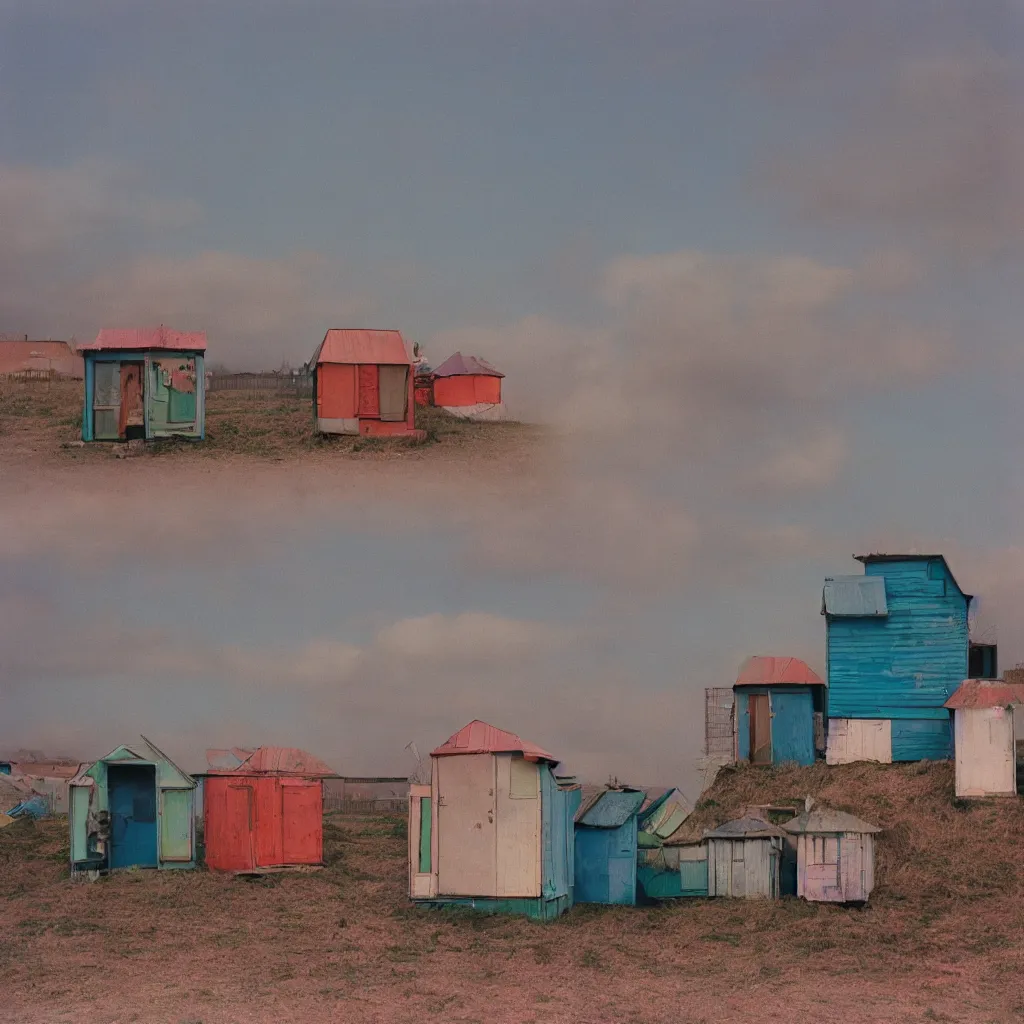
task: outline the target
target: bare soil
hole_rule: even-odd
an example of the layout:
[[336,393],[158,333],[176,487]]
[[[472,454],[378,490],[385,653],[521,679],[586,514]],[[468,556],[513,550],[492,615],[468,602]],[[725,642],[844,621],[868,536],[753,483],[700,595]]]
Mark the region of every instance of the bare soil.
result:
[[88,885],[68,881],[64,822],[21,823],[0,831],[0,985],[4,994],[2,1020],[16,1022],[223,1024],[230,1022],[587,1022],[877,1022],[938,1021],[1005,1022],[1024,1020],[1024,906],[1022,884],[1024,812],[1018,800],[962,805],[953,800],[949,765],[857,766],[842,769],[742,770],[721,777],[697,813],[719,821],[744,805],[844,793],[844,807],[881,824],[878,889],[864,909],[811,905],[790,898],[777,903],[698,900],[651,908],[578,907],[552,924],[415,909],[406,898],[406,838],[403,818],[327,816],[325,827],[326,870],[311,875],[279,875],[251,882],[205,872],[131,872]]

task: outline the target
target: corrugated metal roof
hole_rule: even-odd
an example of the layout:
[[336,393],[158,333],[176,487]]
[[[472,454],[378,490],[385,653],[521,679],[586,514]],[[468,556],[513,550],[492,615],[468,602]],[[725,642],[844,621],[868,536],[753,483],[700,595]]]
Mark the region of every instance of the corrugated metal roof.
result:
[[525,759],[535,761],[548,761],[554,764],[558,764],[558,759],[537,746],[524,740],[517,735],[497,728],[480,720],[474,720],[455,733],[443,744],[431,752],[431,756],[444,756],[480,753],[522,753]]
[[154,328],[128,329],[101,329],[93,342],[79,346],[79,351],[122,350],[142,350],[159,349],[204,352],[208,346],[205,332],[184,332],[173,330],[162,325]]
[[84,374],[84,362],[81,356],[74,352],[68,343],[61,341],[40,341],[24,340],[16,341],[0,340],[0,374],[15,373],[30,370],[48,370],[60,375],[81,378]]
[[575,818],[576,823],[584,826],[598,828],[618,828],[625,824],[639,809],[643,803],[645,796],[642,790],[624,788],[622,789],[607,789],[595,795],[595,798],[579,809]]
[[790,821],[783,824],[782,829],[791,834],[812,833],[877,833],[883,830],[879,827],[868,823],[851,814],[823,807],[813,807],[810,811],[806,811]]
[[826,578],[823,590],[821,613],[833,616],[854,617],[883,617],[888,615],[884,576],[868,576],[844,575]]
[[938,553],[930,554],[872,553],[865,555],[853,555],[854,559],[865,565],[872,563],[899,562],[908,561],[925,561],[938,560],[942,562],[951,579],[963,595],[970,600],[973,596],[964,591],[957,581],[944,555]]
[[661,839],[671,836],[681,825],[692,809],[686,797],[676,788],[670,788],[645,808],[638,817],[638,825],[641,830]]
[[329,363],[402,365],[412,365],[407,346],[400,332],[396,330],[352,329],[330,329],[315,352],[310,364]]
[[714,829],[703,831],[704,838],[723,838],[727,839],[748,838],[782,837],[783,833],[780,828],[762,819],[748,816],[723,823]]
[[968,679],[963,682],[944,704],[945,708],[952,710],[978,708],[1007,707],[1017,704],[1024,705],[1024,684],[1009,683],[1002,680],[988,680]]
[[333,776],[337,774],[329,765],[307,751],[297,748],[262,746],[255,751],[235,769],[225,770],[216,774],[262,774],[291,775],[311,778],[325,776]]
[[823,679],[801,659],[790,657],[764,656],[752,656],[743,663],[735,683],[736,686],[756,686],[789,684],[804,685],[825,685]]
[[505,376],[485,360],[479,357],[471,356],[463,356],[461,352],[456,352],[433,371],[434,376],[443,377],[466,375],[480,375],[500,377]]

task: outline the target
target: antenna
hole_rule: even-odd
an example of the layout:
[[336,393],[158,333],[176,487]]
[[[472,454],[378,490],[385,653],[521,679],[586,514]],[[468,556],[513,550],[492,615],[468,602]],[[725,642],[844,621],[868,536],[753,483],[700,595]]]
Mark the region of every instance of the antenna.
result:
[[410,777],[410,781],[419,784],[425,784],[422,759],[415,741],[412,741],[406,745],[404,749],[409,752],[415,762],[415,768]]

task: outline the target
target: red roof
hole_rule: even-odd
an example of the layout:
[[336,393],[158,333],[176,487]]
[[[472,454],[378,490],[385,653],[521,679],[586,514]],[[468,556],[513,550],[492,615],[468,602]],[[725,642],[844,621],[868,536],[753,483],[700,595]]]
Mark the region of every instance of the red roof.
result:
[[332,363],[412,365],[406,344],[400,332],[395,330],[348,329],[329,329],[311,361],[315,364]]
[[964,681],[944,704],[945,709],[961,709],[1007,707],[1016,704],[1024,704],[1024,684],[1007,683],[1002,680],[988,680],[970,679]]
[[825,685],[824,680],[801,659],[790,657],[754,656],[745,660],[734,685],[741,686],[790,685]]
[[463,356],[461,352],[457,352],[432,371],[436,377],[446,377],[464,375],[481,375],[499,377],[504,377],[504,374],[498,371],[484,359],[472,356]]
[[[335,776],[337,773],[323,761],[304,750],[296,748],[261,746],[256,750],[236,768],[212,769],[210,774],[263,774],[288,775],[306,777]],[[224,751],[213,751],[215,755]]]
[[510,732],[505,731],[479,720],[474,720],[454,734],[443,744],[431,752],[431,756],[441,756],[486,753],[522,753],[525,759],[532,761],[548,761],[554,764],[558,764],[558,759],[537,746]]
[[79,378],[83,378],[83,359],[73,351],[69,344],[63,341],[0,340],[0,374],[14,373],[29,370],[50,370],[59,375]]
[[182,332],[161,326],[153,328],[131,329],[101,329],[93,342],[84,344],[79,347],[79,351],[120,350],[141,350],[160,349],[205,352],[207,345],[206,332]]

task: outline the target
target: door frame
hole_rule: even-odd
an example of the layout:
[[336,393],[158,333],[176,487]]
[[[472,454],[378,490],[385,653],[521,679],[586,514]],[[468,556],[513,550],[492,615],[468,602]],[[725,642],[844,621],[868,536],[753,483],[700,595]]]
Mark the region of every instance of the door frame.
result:
[[[765,765],[772,765],[773,749],[772,722],[773,716],[771,692],[767,691],[763,693],[752,693],[748,695],[747,707],[749,744],[749,752],[748,759],[750,764]],[[757,698],[764,698],[763,705],[765,712],[768,746],[768,756],[766,761],[755,761],[755,754],[757,749],[755,745],[756,726],[755,715],[753,709]]]
[[[134,761],[107,762],[106,769],[107,778],[106,783],[108,807],[110,815],[110,828],[109,849],[107,861],[108,867],[113,870],[119,869],[123,866],[114,867],[115,833],[113,825],[113,802],[111,798],[112,784],[112,774],[116,777],[120,771],[131,770],[147,770],[152,773],[154,818],[152,823],[154,847],[153,865],[137,865],[144,867],[159,867],[160,861],[159,835],[160,823],[159,788],[157,784],[157,765],[150,762],[141,763]],[[130,867],[135,865],[125,865],[122,867]]]

